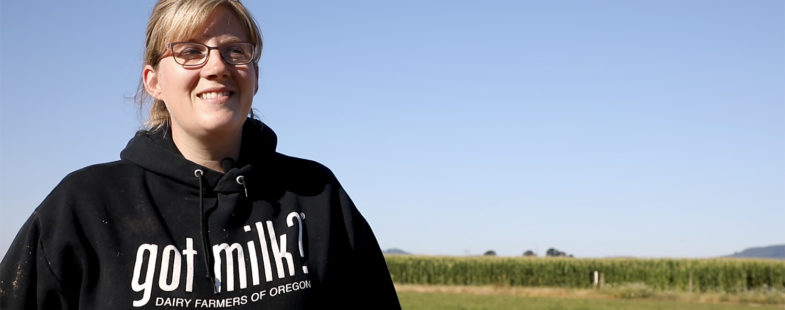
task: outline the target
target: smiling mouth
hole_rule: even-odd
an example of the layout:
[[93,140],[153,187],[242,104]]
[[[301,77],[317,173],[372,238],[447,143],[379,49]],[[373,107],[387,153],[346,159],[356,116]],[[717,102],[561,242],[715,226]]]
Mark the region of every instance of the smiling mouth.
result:
[[234,93],[230,91],[221,91],[217,92],[207,92],[196,95],[201,99],[208,100],[217,98],[222,97],[228,97],[230,96]]

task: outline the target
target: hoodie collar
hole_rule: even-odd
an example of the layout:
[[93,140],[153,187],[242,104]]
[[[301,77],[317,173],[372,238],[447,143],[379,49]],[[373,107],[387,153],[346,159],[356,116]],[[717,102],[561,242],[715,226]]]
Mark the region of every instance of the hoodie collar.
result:
[[157,130],[141,130],[131,139],[126,147],[121,153],[121,158],[132,162],[150,171],[181,182],[193,187],[199,187],[195,180],[194,171],[199,170],[203,171],[204,184],[215,191],[236,191],[241,188],[237,186],[236,177],[242,175],[250,175],[254,167],[262,166],[271,155],[275,153],[277,142],[277,136],[270,128],[260,121],[248,118],[244,124],[240,156],[237,162],[229,164],[232,168],[223,173],[215,171],[188,160],[179,151],[172,140],[170,128],[167,126]]

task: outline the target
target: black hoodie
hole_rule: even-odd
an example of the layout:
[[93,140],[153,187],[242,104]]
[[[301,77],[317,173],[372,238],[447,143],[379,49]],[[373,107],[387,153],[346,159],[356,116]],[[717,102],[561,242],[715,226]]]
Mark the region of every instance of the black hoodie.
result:
[[249,119],[244,126],[240,159],[223,161],[225,173],[219,173],[187,160],[177,151],[167,130],[140,132],[128,143],[119,161],[88,167],[69,174],[48,196],[24,225],[0,265],[0,309],[179,309],[202,308],[263,309],[373,309],[400,308],[384,259],[371,229],[331,172],[319,163],[286,156],[275,151],[277,136],[259,121]]

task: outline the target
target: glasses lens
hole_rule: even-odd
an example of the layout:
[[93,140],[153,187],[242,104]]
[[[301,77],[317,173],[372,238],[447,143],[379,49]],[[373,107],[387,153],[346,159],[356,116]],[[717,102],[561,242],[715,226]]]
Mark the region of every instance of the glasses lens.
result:
[[[170,44],[174,58],[177,63],[187,67],[194,67],[203,65],[207,59],[212,48],[199,43],[183,42]],[[255,53],[255,44],[246,42],[237,42],[221,45],[218,49],[223,59],[228,63],[236,65],[252,63]]]
[[253,58],[254,54],[254,45],[251,43],[239,42],[237,43],[231,43],[224,45],[220,47],[220,52],[225,61],[232,64],[246,64],[251,62]]
[[201,44],[193,43],[176,43],[172,45],[172,49],[173,55],[177,63],[186,66],[192,66],[201,64],[206,58],[208,54],[208,50],[207,46]]

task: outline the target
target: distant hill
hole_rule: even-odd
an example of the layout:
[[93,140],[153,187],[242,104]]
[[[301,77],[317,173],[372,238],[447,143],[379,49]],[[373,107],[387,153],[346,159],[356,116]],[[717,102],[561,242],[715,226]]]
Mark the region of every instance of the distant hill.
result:
[[400,249],[395,248],[391,248],[384,251],[383,250],[383,254],[387,254],[402,255],[409,255],[411,254]]
[[773,246],[759,247],[755,247],[746,249],[740,252],[737,252],[731,255],[725,257],[733,257],[756,258],[766,258],[781,259],[785,259],[785,245],[771,245]]

